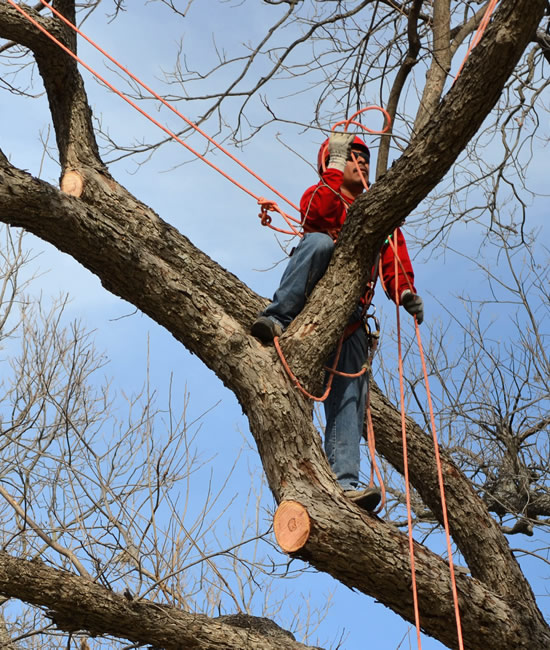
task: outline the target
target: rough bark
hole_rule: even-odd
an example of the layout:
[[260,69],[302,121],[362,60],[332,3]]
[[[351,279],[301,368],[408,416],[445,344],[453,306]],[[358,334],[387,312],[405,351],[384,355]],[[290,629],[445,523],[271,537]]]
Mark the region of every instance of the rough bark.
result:
[[[476,495],[470,483],[444,452],[440,450],[450,531],[470,570],[471,574],[504,598],[513,599],[519,596],[532,603],[534,597],[532,591],[515,561],[511,561],[510,549],[497,524],[490,516],[485,505]],[[436,467],[433,462],[433,440],[414,421],[407,419],[407,432],[410,478],[423,500],[441,523],[443,519]],[[384,435],[377,438],[377,450],[402,472],[403,461],[399,445],[402,439],[400,416],[377,387],[373,385],[372,415],[375,431],[384,428]]]
[[110,635],[168,650],[179,650],[186,648],[196,650],[233,650],[237,648],[256,650],[295,650],[311,648],[295,641],[291,634],[258,618],[246,616],[212,618],[144,600],[128,600],[123,594],[118,594],[84,578],[50,567],[39,561],[28,561],[11,557],[0,551],[0,591],[46,609],[48,615],[59,629],[69,632],[87,632],[91,637]]
[[[277,501],[294,500],[305,506],[311,521],[311,534],[298,556],[347,585],[379,600],[409,621],[413,619],[407,537],[378,518],[364,514],[343,498],[330,472],[311,419],[311,404],[292,387],[271,348],[264,347],[248,335],[249,325],[265,301],[196,248],[189,241],[110,177],[97,153],[83,86],[75,64],[29,29],[9,6],[0,8],[0,36],[21,41],[34,51],[50,102],[63,170],[76,169],[84,181],[81,197],[74,198],[12,166],[4,155],[0,155],[0,220],[20,226],[67,252],[98,276],[105,287],[147,313],[201,359],[233,391],[248,416],[270,487]],[[389,172],[353,205],[330,269],[282,340],[287,359],[307,386],[315,386],[320,368],[361,292],[372,262],[384,239],[438,183],[494,105],[505,82],[532,36],[546,6],[544,0],[503,0],[495,19],[451,91]],[[451,531],[473,574],[457,576],[464,635],[467,648],[549,648],[550,633],[506,541],[466,479],[445,459]],[[417,543],[415,551],[422,628],[450,647],[456,647],[448,566],[436,555]],[[440,514],[434,463],[427,435],[411,425],[411,482],[436,515]],[[61,628],[126,635],[121,629],[131,628],[136,605],[117,603],[119,633],[108,626],[109,612],[91,608],[89,621],[85,616],[92,603],[82,600],[83,619],[70,618],[72,612],[56,611],[55,620]],[[398,470],[402,465],[397,411],[377,392],[372,399],[380,451]],[[1,581],[1,593],[36,603],[21,582]],[[76,584],[71,574],[56,574],[60,590]],[[72,92],[59,92],[57,80],[61,70]],[[1,571],[13,570],[15,559],[1,556]],[[149,605],[157,629],[162,609]],[[196,614],[193,634],[203,635]],[[168,639],[160,644],[151,636],[147,642],[170,647]],[[29,567],[28,581],[35,580]]]
[[[543,2],[526,2],[501,2],[493,22],[480,43],[473,51],[457,81],[432,115],[431,120],[413,139],[402,155],[384,176],[371,187],[370,191],[357,199],[349,212],[330,266],[312,294],[306,308],[294,321],[282,341],[286,355],[292,359],[296,373],[307,385],[316,377],[321,364],[335,344],[341,324],[346,322],[370,275],[374,259],[388,233],[401,224],[411,212],[441,180],[497,102],[505,82],[512,72],[543,14]],[[328,304],[322,297],[336,293],[344,299]]]

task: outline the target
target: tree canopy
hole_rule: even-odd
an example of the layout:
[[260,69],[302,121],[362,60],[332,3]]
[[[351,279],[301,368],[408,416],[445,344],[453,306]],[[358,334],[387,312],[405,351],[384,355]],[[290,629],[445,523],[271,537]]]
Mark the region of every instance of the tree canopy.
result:
[[[295,134],[317,146],[335,123],[374,103],[384,107],[391,117],[391,130],[379,138],[374,184],[351,207],[330,266],[303,310],[280,339],[284,355],[303,386],[318,391],[323,366],[361,294],[382,242],[405,219],[420,252],[453,251],[462,225],[474,223],[479,236],[469,257],[491,290],[484,297],[461,295],[467,319],[450,310],[449,319],[463,338],[462,353],[452,358],[446,344],[446,325],[433,325],[427,351],[437,416],[449,527],[457,555],[467,568],[455,572],[465,648],[542,648],[550,645],[550,629],[506,534],[546,535],[550,512],[548,469],[549,392],[547,255],[530,225],[531,178],[538,173],[537,143],[547,141],[548,5],[544,0],[500,0],[483,36],[456,74],[488,4],[466,0],[329,2],[310,0],[263,1],[272,26],[250,24],[250,42],[233,44],[213,13],[206,17],[192,0],[184,7],[162,0],[150,4],[186,29],[172,71],[164,71],[160,95],[193,113],[193,120],[234,152],[269,135],[297,152]],[[407,621],[414,621],[407,534],[402,529],[403,459],[400,412],[395,396],[395,374],[383,367],[370,391],[373,423],[390,495],[388,517],[367,515],[345,500],[329,469],[312,416],[312,403],[292,386],[274,351],[249,336],[250,325],[267,300],[211,257],[117,180],[116,165],[130,160],[141,166],[168,146],[166,133],[130,140],[101,124],[101,93],[92,104],[82,67],[44,32],[54,35],[69,50],[89,53],[82,39],[42,1],[33,7],[5,0],[0,7],[3,100],[47,94],[60,187],[18,165],[16,153],[0,148],[0,220],[23,229],[68,254],[98,277],[105,289],[127,301],[166,330],[215,374],[237,399],[247,418],[274,501],[300,503],[311,521],[310,537],[292,555],[354,590],[377,599]],[[4,398],[10,401],[11,418],[2,417],[6,481],[2,495],[13,521],[3,524],[4,547],[0,559],[0,594],[46,610],[56,631],[112,637],[163,648],[305,647],[263,619],[206,615],[184,601],[185,585],[170,582],[184,565],[165,566],[161,547],[125,538],[127,504],[114,489],[119,456],[131,466],[133,448],[147,438],[147,416],[111,444],[95,446],[100,427],[101,396],[86,393],[83,378],[100,362],[87,352],[85,335],[75,329],[70,346],[46,317],[46,334],[34,336],[41,363],[25,369]],[[409,476],[415,524],[423,539],[414,542],[421,629],[448,647],[458,647],[448,564],[429,531],[441,529],[443,515],[433,445],[417,365],[407,367]],[[135,499],[150,490],[152,474],[157,498],[182,470],[171,465],[187,446],[176,426],[167,448],[150,448],[149,463],[135,468]],[[112,529],[117,529],[117,558],[139,569],[139,593],[119,594],[115,575],[103,582],[108,563],[99,548]],[[90,17],[106,10],[114,22],[136,10],[123,2],[56,0],[53,9],[85,28]],[[515,329],[508,343],[494,340],[486,308],[505,302]],[[52,516],[56,482],[78,486],[79,513]],[[119,81],[127,95],[146,110],[151,96],[134,81]],[[9,236],[5,288],[16,275],[17,247]],[[49,502],[35,497],[45,483],[50,472]],[[230,8],[245,18],[254,2]],[[53,402],[47,377],[54,376],[59,395]],[[171,127],[185,141],[192,127]],[[176,526],[164,534],[173,541],[184,530]],[[71,350],[60,371],[48,371]],[[214,32],[208,43],[203,22]],[[145,559],[158,558],[153,571]],[[145,499],[154,514],[155,498]],[[444,312],[447,297],[438,296]]]

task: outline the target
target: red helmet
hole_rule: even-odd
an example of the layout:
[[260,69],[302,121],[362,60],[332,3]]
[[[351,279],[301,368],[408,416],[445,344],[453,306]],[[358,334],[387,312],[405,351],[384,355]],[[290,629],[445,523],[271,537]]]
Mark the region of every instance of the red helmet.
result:
[[[317,163],[317,167],[320,174],[323,172],[323,168],[326,168],[330,157],[328,147],[329,139],[327,139],[321,146],[318,153]],[[365,151],[367,155],[367,162],[370,162],[370,152],[368,147],[362,139],[356,136],[352,143],[352,149],[359,149]]]

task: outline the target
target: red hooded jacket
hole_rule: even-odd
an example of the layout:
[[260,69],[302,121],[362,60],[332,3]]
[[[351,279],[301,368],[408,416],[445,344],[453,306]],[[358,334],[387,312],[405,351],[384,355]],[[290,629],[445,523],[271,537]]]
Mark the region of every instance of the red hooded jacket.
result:
[[[300,208],[304,233],[313,232],[323,232],[330,235],[335,241],[347,215],[347,210],[353,201],[340,193],[340,189],[343,179],[343,172],[332,168],[327,168],[323,173],[319,183],[307,189],[301,199]],[[409,289],[415,294],[414,279],[414,274],[404,237],[400,229],[396,229],[396,247],[399,260],[397,267],[397,294],[400,300],[403,291]],[[387,238],[380,252],[381,271],[384,288],[388,296],[395,301],[396,289],[395,256]],[[372,277],[376,278],[377,269],[373,269]]]

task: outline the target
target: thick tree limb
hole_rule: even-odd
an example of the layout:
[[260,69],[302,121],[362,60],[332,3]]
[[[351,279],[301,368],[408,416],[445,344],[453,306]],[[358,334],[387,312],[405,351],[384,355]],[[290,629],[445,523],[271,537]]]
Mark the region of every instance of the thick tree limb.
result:
[[[520,592],[529,603],[535,600],[532,591],[515,560],[511,556],[510,549],[497,524],[490,516],[486,506],[474,491],[472,485],[444,452],[440,449],[447,504],[447,513],[452,536],[465,559],[472,574],[495,592],[506,598],[515,599]],[[442,524],[441,500],[435,463],[432,438],[424,433],[414,421],[407,419],[407,439],[410,479],[422,498]],[[375,431],[384,431],[383,435],[377,437],[377,450],[403,474],[403,461],[400,445],[402,441],[400,415],[373,382],[372,391],[372,414]]]
[[[63,172],[69,167],[90,166],[107,173],[104,165],[101,161],[92,125],[91,114],[82,78],[78,70],[77,62],[10,5],[3,3],[0,7],[0,34],[5,38],[16,40],[33,51],[48,97],[61,164]],[[76,33],[56,19],[42,15],[27,7],[26,12],[39,24],[72,51],[76,52]],[[74,2],[69,2],[65,8],[65,14],[74,23]]]
[[292,635],[275,625],[259,624],[263,620],[252,617],[241,617],[237,623],[231,624],[231,617],[224,617],[220,620],[144,600],[130,600],[93,582],[70,573],[50,567],[39,561],[29,561],[12,557],[0,551],[0,593],[28,602],[45,609],[59,629],[69,632],[85,632],[93,636],[111,635],[138,643],[171,650],[190,648],[198,650],[231,650],[238,648],[260,650],[295,650],[312,648],[295,641]]
[[[363,292],[370,275],[375,257],[388,234],[403,221],[442,179],[497,101],[503,87],[532,36],[545,11],[545,0],[503,0],[485,36],[472,53],[459,78],[433,115],[431,121],[417,134],[403,154],[385,175],[371,187],[370,191],[357,199],[350,210],[329,268],[313,292],[305,308],[287,330],[281,342],[286,355],[299,378],[308,386],[317,379],[320,367],[335,346],[338,337]],[[324,300],[327,295],[342,297],[337,302]]]
[[[193,248],[188,241],[151,213],[128,203],[128,213],[119,211],[127,199],[119,188],[113,216],[108,205],[96,210],[11,167],[5,158],[0,163],[0,218],[33,230],[45,238],[51,238],[60,249],[71,251],[116,291],[154,317],[202,357],[235,392],[249,416],[270,485],[277,499],[294,498],[305,506],[313,522],[311,537],[301,557],[349,586],[378,598],[410,621],[412,617],[406,537],[388,525],[361,514],[344,499],[334,482],[311,421],[310,404],[291,386],[270,350],[249,337],[244,325],[220,307],[215,297],[231,305],[237,292],[251,311],[262,304],[236,280]],[[448,568],[438,556],[419,546],[417,550],[418,585],[421,601],[429,604],[430,617],[422,619],[425,630],[452,646],[454,635],[447,622],[452,613],[451,598],[441,596],[448,586]],[[488,601],[495,621],[504,616],[512,622],[500,640],[504,645],[511,637],[516,645],[521,634],[523,611],[510,611],[506,601],[477,581],[463,577],[459,585],[461,597],[468,605],[464,623],[465,635],[479,637],[479,617],[485,617]],[[384,435],[389,434],[387,423],[378,429]],[[530,635],[540,639],[544,627]],[[537,621],[536,606],[528,618]],[[102,180],[95,180],[98,198]],[[483,642],[495,636],[492,629]],[[244,321],[241,302],[240,320]]]
[[[413,620],[406,538],[390,526],[364,514],[344,499],[330,472],[311,421],[311,404],[289,385],[272,349],[263,347],[248,335],[248,328],[263,302],[253,292],[191,245],[189,241],[110,178],[98,157],[78,69],[46,45],[33,46],[50,99],[63,167],[75,169],[84,180],[81,198],[73,198],[13,167],[0,155],[0,220],[23,227],[68,253],[97,275],[106,288],[142,309],[197,355],[233,390],[248,416],[271,488],[277,500],[293,498],[306,508],[312,522],[311,536],[300,557],[351,587],[376,597],[408,620]],[[542,15],[546,3],[541,0],[503,0],[493,24],[463,70],[461,78],[398,162],[351,210],[331,267],[304,311],[284,336],[286,353],[301,378],[312,384],[363,288],[382,240],[437,184],[489,112]],[[458,584],[467,648],[540,648],[550,645],[549,631],[501,534],[451,464],[447,465],[454,534],[476,577],[460,576]],[[447,566],[439,557],[417,544],[417,577],[424,629],[453,648],[456,634],[447,622],[452,615]],[[413,483],[437,515],[438,507],[433,484],[433,457],[428,458],[423,432],[415,431],[412,444],[419,458],[411,465]],[[400,464],[392,417],[380,417],[379,435],[386,455],[397,468]],[[76,92],[56,95],[56,69],[62,64]],[[11,18],[0,6],[0,30],[5,34]],[[468,528],[467,515],[476,511],[475,531]],[[386,406],[380,396],[372,406],[385,413]],[[514,583],[518,588],[522,604],[510,595]],[[61,611],[56,619],[61,627],[68,624]],[[485,555],[487,566],[476,560],[476,551]],[[489,68],[490,82],[479,83]]]

